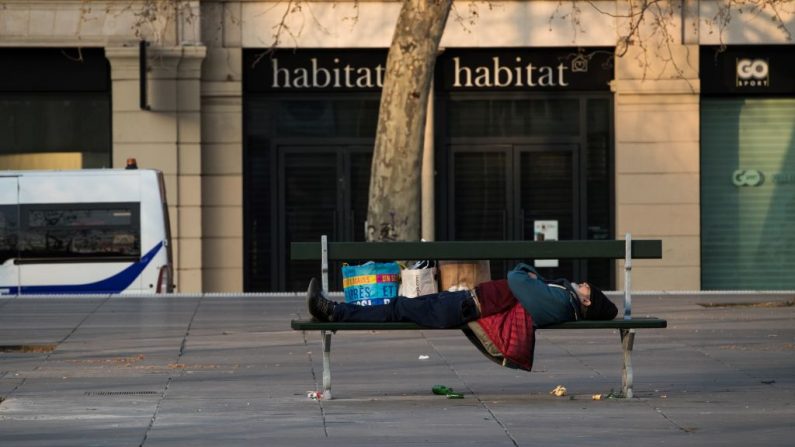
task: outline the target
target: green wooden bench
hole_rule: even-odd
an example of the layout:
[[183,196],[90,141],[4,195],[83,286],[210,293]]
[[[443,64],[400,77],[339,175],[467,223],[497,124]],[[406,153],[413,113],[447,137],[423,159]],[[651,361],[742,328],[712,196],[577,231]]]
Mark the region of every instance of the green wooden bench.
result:
[[[633,373],[631,357],[636,329],[663,328],[667,326],[666,320],[653,317],[632,318],[631,273],[633,259],[660,259],[662,255],[662,244],[660,240],[632,240],[628,233],[625,240],[546,241],[447,241],[425,242],[329,242],[324,235],[319,242],[291,242],[291,260],[321,260],[322,289],[328,293],[328,270],[330,261],[380,261],[425,259],[446,260],[482,260],[583,259],[625,259],[624,313],[622,317],[609,321],[574,321],[542,328],[545,330],[578,329],[613,329],[619,331],[623,352],[622,385],[622,395],[627,398],[633,397]],[[331,335],[338,331],[361,330],[439,330],[419,326],[412,323],[371,323],[319,322],[308,320],[292,320],[291,329],[304,331],[320,330],[323,351],[323,399],[331,399]],[[460,330],[466,327],[451,329]]]

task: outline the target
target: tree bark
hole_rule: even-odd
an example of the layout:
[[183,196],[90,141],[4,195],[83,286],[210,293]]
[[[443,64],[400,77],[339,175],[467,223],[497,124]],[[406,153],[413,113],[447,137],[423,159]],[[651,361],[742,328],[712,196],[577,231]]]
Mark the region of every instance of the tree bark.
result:
[[366,237],[368,241],[397,241],[418,240],[420,235],[421,165],[428,97],[439,45],[452,4],[451,0],[404,0],[398,19],[388,57],[385,77],[380,105],[370,183]]

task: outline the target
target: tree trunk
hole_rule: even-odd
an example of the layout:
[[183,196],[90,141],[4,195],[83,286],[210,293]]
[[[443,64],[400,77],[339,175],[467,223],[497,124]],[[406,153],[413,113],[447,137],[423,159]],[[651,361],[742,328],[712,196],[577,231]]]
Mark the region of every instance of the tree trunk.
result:
[[451,7],[451,0],[404,0],[397,23],[387,60],[387,65],[380,106],[371,175],[366,236],[368,241],[395,241],[418,240],[420,235],[421,165],[428,96],[439,45]]

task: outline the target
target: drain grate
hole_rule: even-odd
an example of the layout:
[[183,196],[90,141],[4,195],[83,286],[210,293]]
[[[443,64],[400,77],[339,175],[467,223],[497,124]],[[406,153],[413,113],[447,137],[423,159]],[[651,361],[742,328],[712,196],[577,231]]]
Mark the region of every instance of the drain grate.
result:
[[775,301],[753,302],[744,302],[722,303],[696,303],[700,306],[707,308],[731,308],[735,307],[746,308],[765,308],[788,307],[795,305],[795,301],[791,300],[786,301]]
[[155,396],[161,394],[156,391],[97,391],[95,392],[85,392],[84,394],[87,396]]
[[14,352],[23,353],[48,353],[54,351],[58,344],[23,344],[21,345],[0,345],[0,352],[6,352],[10,353]]

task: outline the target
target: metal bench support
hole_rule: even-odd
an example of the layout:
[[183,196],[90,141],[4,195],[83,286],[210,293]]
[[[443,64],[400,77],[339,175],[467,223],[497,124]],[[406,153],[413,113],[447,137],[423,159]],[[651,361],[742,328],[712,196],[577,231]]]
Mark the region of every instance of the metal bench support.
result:
[[[328,400],[332,399],[331,386],[331,343],[332,331],[321,330],[321,334],[323,353],[323,399]],[[328,240],[327,235],[321,235],[321,284],[324,295],[328,296],[329,281]]]
[[632,306],[631,299],[631,281],[632,259],[632,238],[630,233],[626,233],[625,238],[625,274],[624,297],[624,319],[628,320],[631,319],[631,310]]
[[321,330],[323,354],[323,370],[322,374],[323,378],[323,399],[328,400],[332,399],[331,386],[331,343],[332,331]]
[[633,398],[633,371],[631,361],[631,354],[634,346],[635,330],[633,329],[620,329],[621,342],[623,347],[623,356],[624,360],[622,372],[622,393],[624,398]]

